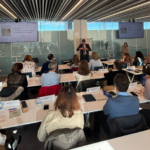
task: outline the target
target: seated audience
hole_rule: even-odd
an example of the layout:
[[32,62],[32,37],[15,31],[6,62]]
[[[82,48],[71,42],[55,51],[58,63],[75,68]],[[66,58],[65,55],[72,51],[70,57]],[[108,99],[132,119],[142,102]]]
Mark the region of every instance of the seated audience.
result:
[[78,55],[75,54],[73,57],[71,66],[71,70],[73,68],[77,68],[79,63],[79,59]]
[[129,53],[125,53],[123,56],[122,61],[124,65],[129,65],[127,64],[132,65],[132,59]]
[[35,73],[36,69],[36,65],[31,56],[32,55],[26,55],[22,63],[23,65],[22,73],[23,72],[27,73],[25,72],[31,72],[32,73],[32,77],[35,77],[36,75],[36,71]]
[[144,57],[141,51],[137,51],[135,56],[134,57],[133,65],[137,66],[139,64],[137,63],[144,62]]
[[143,67],[143,73],[148,74],[146,75],[150,75],[150,65],[148,60],[145,60]]
[[68,85],[68,86],[63,87],[58,95],[58,96],[55,103],[55,109],[48,112],[44,118],[39,129],[38,134],[38,139],[42,142],[44,142],[49,134],[53,131],[59,129],[69,128],[70,129],[79,128],[83,129],[84,123],[83,113],[80,111],[80,107],[76,93],[73,87]]
[[120,60],[115,60],[113,67],[114,71],[111,69],[109,69],[109,72],[104,74],[105,78],[107,81],[107,85],[113,85],[114,84],[113,81],[115,77],[118,73],[124,74],[124,76],[126,72],[122,70],[123,64]]
[[129,96],[131,95],[127,92],[129,85],[129,81],[127,77],[121,74],[117,74],[115,78],[114,79],[115,87],[117,92],[117,96],[113,98],[108,98],[107,102],[106,103],[103,108],[104,113],[103,115],[103,112],[97,112],[95,116],[94,130],[98,135],[100,128],[100,123],[104,129],[108,134],[111,126],[112,125],[108,122],[111,120],[117,117],[130,116],[135,115],[139,113],[139,101],[138,97],[134,96]]
[[90,71],[94,71],[94,67],[98,67],[102,66],[103,68],[103,65],[100,59],[98,54],[95,52],[92,53],[92,58],[89,63],[89,67]]
[[78,83],[78,85],[80,81],[87,80],[91,78],[91,73],[89,69],[89,67],[87,61],[83,60],[79,63],[79,65],[78,70],[76,74],[75,75]]
[[28,95],[27,88],[28,84],[27,80],[26,75],[25,75],[21,73],[23,68],[23,64],[21,63],[15,63],[12,68],[11,71],[12,69],[12,73],[8,75],[7,80],[7,87],[18,88],[20,86],[24,88],[24,91],[22,92],[20,100],[23,100],[28,99]]
[[50,71],[47,73],[43,73],[40,79],[40,83],[42,83],[42,86],[51,86],[59,84],[60,82],[61,75],[56,73],[55,70],[56,72],[57,66],[57,62],[53,61],[51,63],[50,61],[48,67]]
[[45,62],[42,67],[41,72],[41,76],[44,72],[45,74],[45,71],[49,70],[48,66],[50,62],[52,62],[54,59],[54,55],[53,54],[49,54],[47,58],[48,58],[49,61]]

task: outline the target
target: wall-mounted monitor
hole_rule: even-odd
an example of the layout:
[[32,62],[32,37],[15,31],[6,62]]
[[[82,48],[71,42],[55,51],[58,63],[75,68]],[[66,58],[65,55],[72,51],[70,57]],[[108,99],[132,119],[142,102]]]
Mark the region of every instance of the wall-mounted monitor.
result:
[[140,38],[144,38],[144,35],[143,22],[120,22],[119,25],[119,39],[127,39]]
[[0,22],[0,42],[37,42],[38,40],[38,23],[32,22],[17,22],[19,23],[11,22]]

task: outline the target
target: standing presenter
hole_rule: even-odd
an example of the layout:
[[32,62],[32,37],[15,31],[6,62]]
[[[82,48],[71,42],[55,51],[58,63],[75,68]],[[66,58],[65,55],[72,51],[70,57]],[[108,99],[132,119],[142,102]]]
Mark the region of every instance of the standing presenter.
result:
[[85,39],[82,39],[81,43],[77,49],[78,52],[80,49],[80,61],[85,60],[88,62],[89,62],[89,51],[91,51],[91,49],[88,43],[87,45]]
[[129,48],[127,42],[125,42],[123,46],[121,51],[122,55],[122,58],[125,53],[129,53]]

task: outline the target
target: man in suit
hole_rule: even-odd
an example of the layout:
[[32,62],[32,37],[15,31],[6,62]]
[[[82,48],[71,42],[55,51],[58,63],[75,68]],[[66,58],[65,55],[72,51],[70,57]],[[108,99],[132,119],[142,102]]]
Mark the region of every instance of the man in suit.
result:
[[80,49],[80,61],[85,60],[88,62],[89,62],[89,51],[91,51],[91,49],[89,45],[89,44],[84,43],[86,42],[85,39],[82,39],[82,41],[78,48],[77,49],[78,52]]

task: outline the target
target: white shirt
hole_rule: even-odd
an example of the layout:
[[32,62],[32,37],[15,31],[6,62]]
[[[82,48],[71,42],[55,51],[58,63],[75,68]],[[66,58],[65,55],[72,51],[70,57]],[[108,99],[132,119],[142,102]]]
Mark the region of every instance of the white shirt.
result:
[[32,77],[35,77],[36,75],[35,70],[36,72],[36,66],[35,62],[29,61],[24,61],[26,62],[22,62],[23,66],[23,68],[22,72],[32,72]]
[[91,59],[89,63],[89,67],[90,71],[94,71],[94,67],[96,67],[103,66],[103,65],[100,59],[97,60]]

